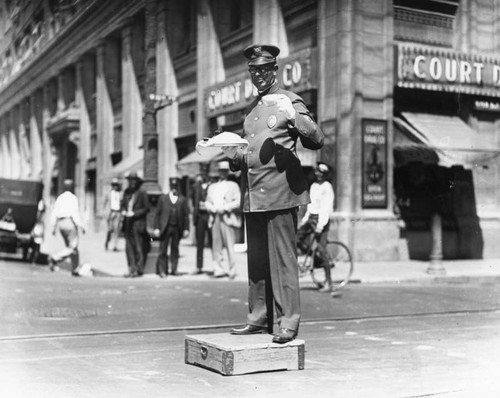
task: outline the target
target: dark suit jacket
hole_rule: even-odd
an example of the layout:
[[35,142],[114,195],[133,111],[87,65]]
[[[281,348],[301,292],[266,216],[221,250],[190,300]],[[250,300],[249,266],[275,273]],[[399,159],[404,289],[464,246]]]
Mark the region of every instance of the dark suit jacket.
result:
[[[155,229],[160,229],[160,234],[164,233],[168,224],[172,210],[175,207],[171,201],[169,194],[164,194],[159,197],[155,217]],[[179,233],[182,234],[182,232],[189,229],[189,210],[187,198],[180,194],[179,194],[177,203],[179,210],[178,217],[178,221]]]
[[200,207],[200,202],[204,202],[206,200],[209,183],[207,181],[205,188],[203,188],[203,182],[201,181],[197,181],[194,186],[193,205],[193,221],[194,225],[196,225],[198,220],[198,216],[199,216],[201,210]]
[[[143,226],[146,231],[146,216],[150,209],[150,205],[147,193],[139,188],[136,193],[136,197],[132,209],[135,215],[132,217],[125,217],[124,220],[123,229],[125,233],[129,232],[134,224],[135,224],[142,229]],[[122,211],[127,211],[129,202],[133,194],[129,189],[126,189],[123,196],[121,204]]]

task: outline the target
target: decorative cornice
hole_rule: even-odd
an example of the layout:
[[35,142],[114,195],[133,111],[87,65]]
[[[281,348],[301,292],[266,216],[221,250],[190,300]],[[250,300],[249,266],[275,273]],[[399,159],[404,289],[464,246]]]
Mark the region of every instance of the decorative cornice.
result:
[[145,0],[94,0],[85,11],[64,27],[52,41],[38,53],[28,65],[3,88],[0,94],[0,114],[4,113],[14,104],[18,102],[24,97],[28,96],[35,90],[44,85],[46,81],[58,74],[60,70],[77,61],[85,53],[94,50],[100,39],[104,38],[123,25],[123,21],[131,17],[144,7]]

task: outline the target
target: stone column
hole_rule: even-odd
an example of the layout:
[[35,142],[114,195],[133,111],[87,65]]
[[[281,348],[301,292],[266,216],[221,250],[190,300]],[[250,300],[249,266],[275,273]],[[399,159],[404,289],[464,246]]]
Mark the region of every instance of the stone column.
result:
[[32,93],[29,99],[29,109],[30,137],[31,169],[32,177],[36,179],[42,179],[43,173],[43,151],[41,133],[41,127],[38,123],[37,113],[39,108],[41,104],[37,103],[37,97],[35,93]]
[[204,114],[204,91],[206,87],[225,80],[225,71],[219,41],[214,26],[210,5],[208,0],[198,0],[198,11],[197,21],[198,25],[197,36],[197,113],[196,118],[197,122],[197,135],[198,139],[210,135],[209,126]]
[[66,109],[65,99],[64,94],[64,87],[66,78],[65,76],[65,72],[64,70],[60,70],[57,77],[57,113],[60,113]]
[[283,58],[289,56],[289,50],[287,36],[283,17],[280,5],[278,0],[254,0],[254,18],[253,41],[255,43],[267,43],[277,45],[280,49],[280,57]]
[[51,190],[52,176],[55,160],[54,152],[55,150],[52,144],[47,131],[47,125],[50,118],[49,103],[49,96],[50,92],[49,88],[46,84],[43,88],[42,115],[42,155],[43,175],[42,179],[44,186],[44,192],[43,197],[46,204],[49,204],[51,199]]
[[[158,142],[159,154],[158,159],[159,165],[158,182],[163,191],[168,190],[170,177],[176,176],[176,172],[177,152],[175,143],[175,139],[179,134],[179,121],[178,102],[175,102],[159,110],[156,115],[157,120]],[[158,13],[157,33],[158,37],[157,48],[157,94],[162,94],[174,97],[178,97],[178,89],[175,72],[170,53],[167,40],[166,18],[165,2],[159,2]]]
[[96,195],[98,214],[96,214],[97,219],[105,214],[100,212],[103,208],[102,204],[104,199],[105,187],[112,165],[110,155],[112,150],[113,134],[113,114],[111,102],[106,82],[105,71],[105,58],[106,44],[104,41],[99,43],[97,50],[96,103],[96,113],[97,147],[96,172],[97,174]]
[[9,127],[8,131],[9,137],[9,145],[10,149],[12,166],[11,169],[11,174],[10,178],[17,179],[22,179],[22,164],[18,141],[16,124],[15,109],[11,109],[8,114],[9,120]]
[[32,160],[30,146],[30,140],[28,136],[27,136],[25,120],[26,120],[27,112],[29,112],[29,103],[26,99],[21,101],[20,105],[18,107],[17,128],[17,132],[21,164],[21,179],[33,179],[32,170]]
[[10,178],[11,174],[11,168],[12,164],[10,148],[9,139],[9,133],[7,129],[7,120],[8,114],[4,114],[0,119],[0,140],[1,150],[0,154],[1,156],[1,160],[2,170],[0,170],[0,176],[6,178]]
[[[336,159],[332,159],[336,172],[336,209],[335,218],[339,239],[347,243],[358,260],[394,260],[398,258],[399,231],[392,209],[392,92],[393,48],[392,41],[393,33],[392,4],[384,0],[368,2],[345,0],[334,1],[320,0],[318,4],[319,29],[318,46],[320,63],[318,81],[320,122],[327,121],[335,125]],[[386,167],[388,204],[385,209],[362,209],[362,139],[361,122],[363,118],[387,120],[388,132],[387,163]],[[379,237],[381,232],[386,237],[382,241]]]
[[131,19],[122,30],[122,126],[123,158],[126,158],[138,152],[142,142],[142,102],[136,75],[134,69],[132,46],[133,28]]

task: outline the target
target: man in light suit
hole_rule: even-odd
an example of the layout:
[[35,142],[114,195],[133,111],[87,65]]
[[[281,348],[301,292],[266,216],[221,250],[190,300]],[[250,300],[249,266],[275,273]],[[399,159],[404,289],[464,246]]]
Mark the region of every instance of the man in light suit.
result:
[[170,271],[170,275],[177,275],[177,270],[179,255],[179,243],[181,238],[186,238],[189,234],[189,211],[187,198],[180,194],[179,189],[179,182],[178,178],[169,178],[170,191],[166,194],[161,195],[158,201],[155,217],[155,228],[154,232],[155,236],[159,237],[160,243],[159,253],[156,266],[156,273],[162,278],[166,277],[168,270],[169,257],[167,253],[170,244],[170,260],[171,264]]
[[[241,227],[241,219],[239,213],[241,198],[240,188],[236,182],[229,180],[229,161],[222,161],[218,163],[219,180],[208,187],[206,202],[206,208],[213,220],[212,227],[212,237],[213,241],[212,245],[214,264],[213,262],[214,271],[213,278],[219,278],[227,276],[231,279],[236,278],[236,269],[234,245],[235,244],[236,228]],[[228,259],[228,266],[224,267],[224,257],[223,253],[224,247],[227,251]]]

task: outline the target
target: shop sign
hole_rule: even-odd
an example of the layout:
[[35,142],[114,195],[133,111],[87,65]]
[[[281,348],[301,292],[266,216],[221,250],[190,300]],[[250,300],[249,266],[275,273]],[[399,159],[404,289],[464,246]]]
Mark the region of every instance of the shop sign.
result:
[[386,208],[388,203],[387,186],[387,120],[363,119],[362,122],[362,208]]
[[424,89],[435,91],[444,91],[478,95],[497,96],[500,85],[500,59],[472,54],[454,52],[436,48],[400,44],[397,48],[398,55],[396,58],[398,63],[397,70],[397,83],[399,87]]
[[[205,90],[205,116],[210,118],[222,114],[233,112],[241,109],[250,104],[253,99],[257,96],[257,91],[253,85],[247,72],[245,71]],[[279,68],[277,77],[278,83],[282,88],[289,89],[299,93],[308,89],[315,88],[316,81],[315,55],[317,51],[308,49],[286,58],[277,60]]]
[[496,112],[500,112],[500,102],[485,101],[481,100],[477,100],[475,101],[474,102],[474,109],[479,111]]

